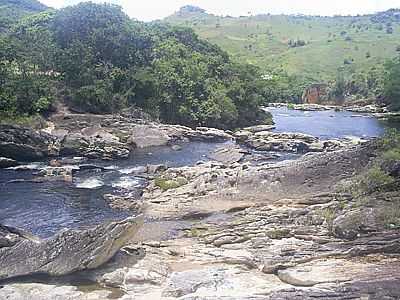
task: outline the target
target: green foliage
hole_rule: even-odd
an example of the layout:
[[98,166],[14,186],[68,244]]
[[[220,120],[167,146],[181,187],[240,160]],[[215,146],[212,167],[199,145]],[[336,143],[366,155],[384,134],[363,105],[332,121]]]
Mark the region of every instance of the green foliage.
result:
[[400,133],[394,129],[389,129],[385,134],[385,135],[378,139],[377,143],[378,149],[378,156],[373,162],[369,169],[368,169],[362,174],[358,176],[353,180],[353,184],[349,187],[349,191],[353,193],[354,196],[359,196],[378,191],[395,182],[395,178],[391,176],[389,171],[391,166],[400,161]]
[[330,97],[333,99],[335,99],[341,101],[344,99],[346,91],[346,84],[345,79],[343,73],[339,72],[335,80],[335,83],[330,93],[331,93]]
[[387,229],[397,230],[400,229],[400,202],[398,201],[397,201],[388,207],[384,208],[381,212],[379,216],[381,220]]
[[[175,24],[190,26],[201,36],[216,44],[240,61],[254,64],[261,67],[262,71],[269,70],[282,70],[288,74],[307,79],[311,78],[311,83],[331,81],[335,79],[338,66],[343,65],[344,60],[350,57],[355,60],[345,67],[346,76],[367,71],[373,65],[381,64],[385,59],[392,58],[396,53],[396,47],[400,38],[400,29],[399,10],[390,10],[376,14],[361,16],[341,16],[333,17],[272,15],[268,14],[237,18],[216,16],[211,14],[193,12],[189,14],[179,12],[169,17],[164,21]],[[307,45],[302,47],[288,47],[288,45],[295,45],[297,40],[308,41]],[[389,27],[393,34],[385,34]],[[370,52],[370,57],[366,57],[366,52]],[[252,45],[250,49],[247,45]],[[386,25],[390,22],[390,26]]]
[[49,9],[44,5],[36,0],[0,0],[0,32],[9,30],[21,17],[40,12]]
[[400,134],[398,130],[394,129],[388,129],[385,133],[378,141],[378,146],[381,152],[392,150],[396,150],[398,147],[400,150]]
[[364,175],[360,177],[358,182],[358,186],[362,191],[371,192],[378,190],[380,188],[385,185],[392,183],[395,179],[393,178],[380,168],[378,166],[374,166],[368,170]]
[[99,113],[116,112],[127,106],[133,106],[141,108],[165,122],[196,126],[200,125],[224,128],[232,128],[264,122],[269,117],[258,109],[273,88],[270,83],[262,79],[258,68],[251,66],[232,62],[227,54],[218,47],[199,38],[190,28],[176,27],[155,23],[146,24],[131,20],[122,11],[120,7],[108,4],[100,5],[88,2],[56,11],[49,11],[21,19],[0,44],[0,71],[2,75],[0,85],[0,111],[5,111],[23,114],[32,114],[49,111],[54,100],[62,99],[76,111]]
[[400,57],[386,63],[385,68],[386,66],[386,75],[384,79],[384,95],[392,110],[396,110],[396,111],[400,110]]
[[333,225],[334,221],[337,216],[337,213],[335,209],[330,207],[327,208],[321,211],[321,215],[324,219],[328,228],[328,230],[329,234],[333,235]]
[[187,184],[187,180],[185,178],[181,177],[179,177],[175,179],[168,179],[160,177],[157,177],[154,182],[155,186],[159,187],[160,188],[164,191],[170,190],[171,189],[175,189]]

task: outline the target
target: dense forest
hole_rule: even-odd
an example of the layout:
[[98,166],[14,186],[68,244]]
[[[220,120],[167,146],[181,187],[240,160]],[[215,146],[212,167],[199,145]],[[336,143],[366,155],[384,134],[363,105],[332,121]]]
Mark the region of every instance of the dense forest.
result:
[[[145,23],[130,19],[118,5],[84,3],[58,10],[49,9],[36,1],[22,0],[1,0],[0,29],[0,114],[4,116],[27,116],[52,112],[56,103],[63,102],[76,112],[111,113],[133,106],[141,109],[163,122],[196,126],[200,125],[223,128],[235,128],[269,121],[268,116],[260,110],[260,106],[272,101],[298,102],[309,81],[300,80],[297,76],[277,72],[266,76],[265,70],[253,65],[232,60],[226,52],[211,42],[199,38],[192,29],[160,22]],[[367,72],[354,73],[350,79],[338,76],[330,88],[331,97],[341,97],[353,93],[384,99],[393,109],[399,109],[400,63],[398,58],[383,64],[375,65]],[[295,47],[302,47],[298,40],[291,43]]]
[[262,122],[267,116],[258,110],[268,92],[257,67],[232,62],[227,54],[218,47],[201,39],[189,28],[175,27],[159,24],[147,24],[132,20],[122,12],[120,7],[106,4],[84,3],[60,10],[48,10],[23,18],[9,27],[0,39],[1,80],[0,85],[0,111],[14,115],[44,113],[50,110],[55,101],[62,100],[77,112],[110,113],[129,106],[138,107],[165,122],[184,124],[189,126],[204,125],[225,128],[232,128]]

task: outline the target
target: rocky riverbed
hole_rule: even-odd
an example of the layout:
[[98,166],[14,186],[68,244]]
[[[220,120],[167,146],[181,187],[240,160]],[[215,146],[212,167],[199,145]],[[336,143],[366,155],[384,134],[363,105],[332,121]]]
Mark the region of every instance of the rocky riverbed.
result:
[[[0,299],[246,299],[398,299],[400,295],[400,234],[398,230],[389,230],[381,218],[399,196],[397,183],[385,191],[379,191],[363,196],[371,205],[360,205],[360,200],[342,189],[358,174],[362,173],[376,155],[375,142],[356,140],[324,140],[303,134],[273,132],[270,126],[247,128],[237,132],[227,132],[203,128],[195,130],[184,127],[147,123],[130,122],[115,116],[72,117],[52,121],[47,129],[31,135],[19,127],[9,127],[1,129],[0,144],[1,156],[16,160],[29,159],[15,153],[27,146],[36,158],[47,156],[56,158],[41,176],[69,177],[64,164],[57,155],[74,154],[105,160],[114,159],[126,151],[131,154],[135,148],[158,145],[178,146],[190,140],[236,140],[213,152],[211,160],[200,161],[191,166],[175,167],[154,166],[142,171],[148,182],[139,201],[135,202],[135,210],[139,217],[104,224],[96,227],[67,230],[44,240],[10,227],[0,227],[0,277],[4,279],[0,289]],[[129,209],[132,202],[129,195],[119,196],[111,195],[109,200],[121,209]],[[302,154],[297,160],[269,161],[265,156],[287,152]],[[31,274],[44,273],[57,278],[40,280]],[[80,280],[73,282],[63,275],[72,274]],[[264,155],[264,160],[260,163],[259,154]],[[22,279],[16,276],[30,275]]]

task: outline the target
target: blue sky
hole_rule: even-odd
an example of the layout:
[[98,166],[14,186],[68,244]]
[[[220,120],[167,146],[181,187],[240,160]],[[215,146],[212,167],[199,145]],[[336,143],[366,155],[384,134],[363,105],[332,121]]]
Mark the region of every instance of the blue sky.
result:
[[[198,6],[205,9],[209,12],[219,15],[230,15],[234,16],[245,15],[250,12],[253,14],[264,13],[281,14],[279,13],[291,14],[295,14],[299,13],[317,15],[333,15],[337,14],[346,15],[350,15],[363,14],[381,11],[391,8],[400,8],[400,0],[278,0],[196,0],[147,0],[143,1],[131,0],[111,0],[107,1],[103,0],[91,0],[94,2],[107,2],[119,4],[123,7],[126,13],[132,17],[140,20],[147,21],[163,18],[178,10],[182,6],[190,4]],[[52,7],[58,8],[80,2],[79,0],[39,0],[43,3]]]

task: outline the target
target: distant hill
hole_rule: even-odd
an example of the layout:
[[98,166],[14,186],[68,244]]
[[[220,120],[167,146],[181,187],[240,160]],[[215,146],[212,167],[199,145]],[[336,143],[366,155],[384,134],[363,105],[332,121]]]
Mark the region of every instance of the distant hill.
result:
[[13,23],[22,17],[30,14],[34,14],[48,9],[48,7],[36,0],[0,0],[0,32],[5,30],[7,28]]
[[266,70],[282,70],[287,72],[291,75],[297,75],[307,78],[311,81],[328,81],[334,79],[339,70],[350,73],[366,70],[396,55],[396,51],[400,51],[400,10],[394,9],[370,15],[358,16],[340,16],[332,17],[293,15],[264,15],[233,17],[228,16],[222,17],[206,13],[203,9],[190,6],[186,6],[163,21],[176,25],[183,25],[191,27],[202,37],[218,45],[238,59],[261,67]]

